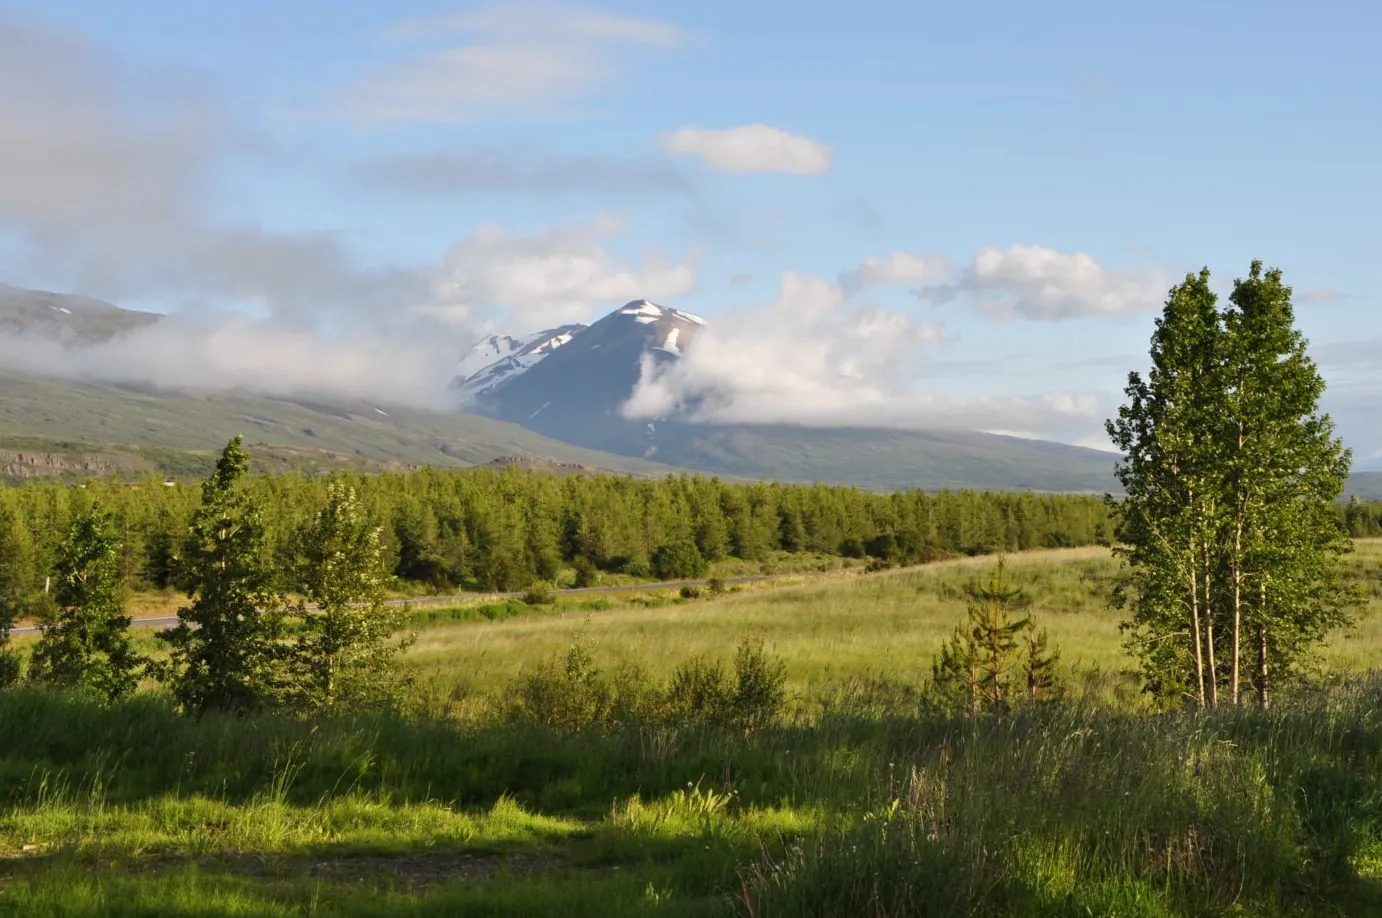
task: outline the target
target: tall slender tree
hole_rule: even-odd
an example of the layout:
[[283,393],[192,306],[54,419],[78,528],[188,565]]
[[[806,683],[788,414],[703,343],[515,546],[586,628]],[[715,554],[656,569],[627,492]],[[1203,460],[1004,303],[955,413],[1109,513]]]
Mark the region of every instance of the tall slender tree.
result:
[[1228,412],[1223,464],[1228,515],[1224,544],[1232,625],[1230,690],[1235,704],[1241,700],[1244,683],[1250,683],[1263,707],[1269,702],[1273,670],[1288,673],[1300,653],[1333,628],[1346,623],[1356,596],[1340,582],[1337,558],[1352,548],[1335,506],[1348,475],[1351,454],[1334,435],[1334,424],[1318,405],[1326,385],[1307,352],[1307,343],[1295,326],[1291,292],[1278,269],[1263,271],[1262,262],[1253,262],[1248,277],[1236,281],[1224,319],[1230,346],[1226,359]]
[[125,581],[121,542],[114,532],[113,520],[96,504],[76,519],[59,549],[53,584],[54,618],[42,625],[42,635],[31,659],[30,678],[38,682],[92,690],[112,701],[135,688],[140,659],[131,646],[129,630],[131,620],[125,612]]
[[1350,455],[1334,437],[1332,421],[1318,409],[1325,384],[1307,355],[1280,272],[1253,262],[1248,277],[1236,283],[1229,308],[1219,309],[1205,269],[1172,290],[1152,338],[1150,375],[1131,374],[1120,416],[1107,424],[1109,435],[1125,456],[1116,470],[1126,496],[1114,504],[1119,520],[1120,552],[1130,563],[1133,611],[1125,625],[1131,647],[1142,659],[1150,690],[1164,698],[1182,695],[1203,706],[1242,702],[1247,640],[1257,657],[1250,678],[1259,704],[1267,705],[1274,673],[1285,675],[1328,630],[1347,621],[1354,595],[1339,584],[1337,558],[1349,545],[1335,504],[1347,475]]
[[1115,471],[1126,495],[1112,505],[1120,520],[1120,544],[1114,550],[1127,559],[1135,575],[1132,616],[1125,625],[1130,645],[1142,659],[1149,686],[1160,696],[1184,695],[1200,706],[1217,704],[1218,669],[1215,651],[1214,586],[1210,571],[1218,501],[1216,441],[1212,434],[1222,409],[1220,369],[1223,331],[1207,268],[1172,289],[1152,337],[1148,377],[1132,372],[1125,392],[1129,401],[1106,426],[1112,440],[1125,457]]
[[0,502],[0,689],[19,681],[21,674],[21,658],[18,652],[10,646],[10,632],[16,620],[29,613],[32,608],[38,580],[32,536],[17,513],[6,504]]
[[329,486],[327,505],[296,535],[296,584],[307,601],[301,606],[302,628],[296,642],[294,696],[299,705],[323,711],[388,699],[397,683],[396,657],[403,645],[391,639],[401,626],[400,616],[384,605],[387,578],[380,528],[367,518],[354,488],[337,481]]
[[282,689],[287,648],[282,644],[282,600],[265,559],[265,534],[259,511],[244,486],[249,464],[241,436],[228,442],[211,476],[203,483],[201,504],[193,514],[179,575],[189,593],[190,605],[178,611],[179,625],[158,634],[171,650],[169,663],[161,672],[180,704],[192,711],[251,708],[274,700]]

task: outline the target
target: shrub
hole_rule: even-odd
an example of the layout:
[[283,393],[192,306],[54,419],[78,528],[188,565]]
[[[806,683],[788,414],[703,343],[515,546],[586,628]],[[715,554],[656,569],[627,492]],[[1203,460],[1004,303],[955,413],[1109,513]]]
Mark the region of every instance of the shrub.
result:
[[568,649],[563,661],[559,665],[554,659],[544,662],[520,681],[513,691],[512,712],[518,719],[541,725],[559,733],[577,733],[602,723],[610,708],[611,694],[609,687],[602,678],[590,646],[581,636]]
[[891,532],[880,534],[869,540],[864,546],[866,554],[870,557],[890,562],[896,562],[901,556],[901,551],[896,537]]
[[530,606],[550,605],[556,603],[556,598],[553,594],[550,585],[545,582],[540,581],[531,585],[524,593],[523,602]]
[[589,559],[583,556],[579,556],[572,561],[575,573],[574,587],[579,588],[590,588],[600,584],[600,572],[597,566]]
[[616,570],[624,575],[641,579],[645,579],[653,576],[653,570],[646,559],[635,557],[620,559]]
[[702,654],[684,662],[675,669],[664,694],[662,713],[665,722],[676,725],[717,725],[730,720],[734,698],[734,692],[728,681],[722,664]]
[[20,682],[23,674],[22,658],[18,650],[4,646],[0,643],[0,690],[16,685]]
[[727,592],[727,585],[724,579],[719,577],[711,577],[707,583],[707,589],[711,595],[718,596]]
[[710,566],[695,544],[689,540],[681,540],[660,546],[654,553],[651,560],[654,575],[661,580],[672,580],[704,577]]
[[734,663],[736,683],[732,703],[732,720],[736,726],[748,731],[753,731],[769,724],[780,716],[786,701],[786,666],[783,660],[767,655],[761,638],[746,640],[737,647]]
[[680,588],[680,597],[687,600],[694,600],[702,598],[705,594],[705,590],[699,587],[687,585]]

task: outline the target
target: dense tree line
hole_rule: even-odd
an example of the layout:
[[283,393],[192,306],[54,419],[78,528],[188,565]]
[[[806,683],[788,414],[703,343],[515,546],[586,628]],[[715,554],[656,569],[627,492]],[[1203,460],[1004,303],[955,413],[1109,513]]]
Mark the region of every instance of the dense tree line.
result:
[[1345,527],[1353,538],[1369,538],[1382,537],[1382,502],[1376,501],[1363,502],[1353,496],[1342,509]]
[[[293,552],[292,536],[324,506],[332,486],[349,487],[357,496],[359,514],[381,528],[381,561],[402,587],[420,590],[522,590],[537,581],[554,581],[563,569],[668,577],[697,576],[708,562],[730,557],[762,561],[775,552],[810,552],[908,563],[955,552],[970,554],[1105,543],[1113,532],[1106,508],[1096,497],[962,492],[880,494],[843,487],[727,483],[713,478],[678,476],[655,480],[608,475],[559,477],[517,469],[452,471],[426,469],[407,473],[316,478],[294,475],[244,475],[243,499],[255,507],[264,533],[255,548],[268,570],[287,570]],[[135,483],[104,479],[74,486],[43,482],[0,491],[0,602],[21,614],[43,589],[71,523],[95,503],[104,508],[119,544],[119,565],[125,583],[133,590],[178,588],[189,563],[189,533],[203,496],[199,487],[151,479]]]

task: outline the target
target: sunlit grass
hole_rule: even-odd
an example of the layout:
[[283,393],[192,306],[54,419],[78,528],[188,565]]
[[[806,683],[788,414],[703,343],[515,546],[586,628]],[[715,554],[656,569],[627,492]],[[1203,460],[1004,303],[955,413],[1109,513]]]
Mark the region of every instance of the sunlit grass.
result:
[[[501,621],[477,621],[423,630],[409,658],[426,682],[451,695],[492,692],[511,681],[515,672],[565,650],[579,635],[593,642],[601,659],[613,665],[636,660],[657,675],[666,675],[679,663],[697,654],[727,655],[744,636],[757,635],[786,660],[792,690],[809,695],[816,687],[848,678],[875,678],[915,686],[929,678],[931,659],[965,613],[964,585],[992,568],[998,559],[980,556],[901,571],[844,576],[840,579],[752,590],[680,603],[668,596],[650,606],[612,595],[596,609],[562,606]],[[1095,670],[1117,674],[1136,666],[1125,650],[1119,626],[1123,614],[1112,607],[1112,595],[1122,567],[1104,548],[1084,548],[1010,555],[1007,564],[1035,601],[1031,611],[1058,647],[1066,673]],[[1382,541],[1361,542],[1349,563],[1361,581],[1378,584],[1356,627],[1331,636],[1319,657],[1325,666],[1355,673],[1382,663]]]
[[[1111,597],[1120,566],[1104,549],[1077,549],[1009,557],[1077,686],[1079,702],[1009,718],[969,720],[922,712],[903,689],[927,679],[933,654],[964,614],[964,586],[998,562],[989,556],[876,574],[851,573],[688,600],[666,591],[567,598],[556,604],[414,620],[420,639],[408,658],[431,693],[497,699],[522,671],[587,637],[602,668],[638,662],[659,678],[700,652],[726,659],[745,636],[758,635],[786,661],[791,690],[802,700],[785,722],[754,736],[639,725],[606,735],[555,735],[502,720],[459,717],[493,710],[479,704],[408,716],[385,713],[307,721],[284,715],[180,717],[156,694],[111,706],[26,689],[0,698],[0,916],[496,916],[963,915],[979,902],[992,914],[1041,916],[1382,915],[1382,769],[1375,683],[1283,700],[1279,710],[1145,716],[1125,693],[1116,705],[1086,704],[1106,679],[1133,686]],[[1348,565],[1371,599],[1356,629],[1330,637],[1320,664],[1339,673],[1382,666],[1382,540],[1361,543]]]
[[202,796],[166,795],[132,805],[107,805],[95,793],[83,799],[59,792],[0,814],[0,857],[57,853],[80,858],[117,855],[125,857],[223,857],[250,853],[262,856],[298,856],[329,851],[335,856],[390,853],[442,848],[499,852],[531,848],[567,839],[587,830],[582,822],[529,813],[508,798],[500,798],[487,812],[461,812],[440,803],[414,803],[395,807],[361,795],[328,798],[315,806],[295,805],[267,794],[241,805]]

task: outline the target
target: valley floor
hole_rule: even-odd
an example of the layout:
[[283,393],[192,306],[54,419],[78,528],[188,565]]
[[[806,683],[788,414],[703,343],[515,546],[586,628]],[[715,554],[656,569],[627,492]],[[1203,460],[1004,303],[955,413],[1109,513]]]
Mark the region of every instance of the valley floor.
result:
[[[418,613],[412,661],[422,711],[307,721],[281,716],[183,718],[151,691],[111,707],[28,689],[0,695],[0,915],[93,916],[772,915],[1289,916],[1382,915],[1382,681],[1371,673],[1382,659],[1382,543],[1363,543],[1351,563],[1372,598],[1360,625],[1325,648],[1320,667],[1340,675],[1264,713],[1152,714],[1142,711],[1109,601],[1118,568],[1105,551],[1086,549],[1015,556],[1009,563],[1035,599],[1034,613],[1058,646],[1075,698],[1029,715],[971,719],[926,710],[916,697],[936,650],[964,611],[963,585],[995,561],[968,558],[922,568],[785,584],[750,584],[726,595],[685,598],[669,590],[564,598],[549,606],[489,602]],[[568,732],[506,717],[516,678],[560,658],[576,642],[587,648],[602,679],[637,665],[656,681],[698,654],[727,661],[740,640],[756,637],[786,662],[790,705],[780,721],[751,729],[630,722]]]

